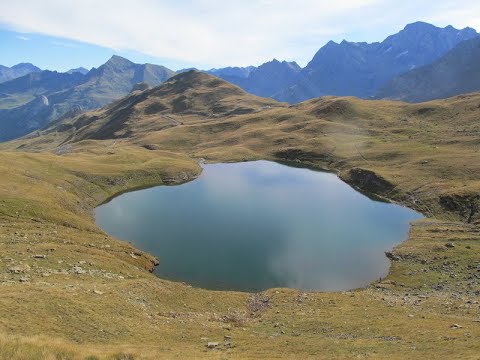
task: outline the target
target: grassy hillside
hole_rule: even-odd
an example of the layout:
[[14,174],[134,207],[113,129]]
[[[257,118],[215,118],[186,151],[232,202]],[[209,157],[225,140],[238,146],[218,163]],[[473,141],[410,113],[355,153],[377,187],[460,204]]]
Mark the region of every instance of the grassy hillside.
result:
[[[9,176],[0,177],[0,284],[5,287],[0,296],[0,358],[50,359],[267,358],[291,359],[302,358],[476,358],[480,350],[480,312],[479,303],[480,229],[478,208],[480,188],[478,94],[415,105],[396,102],[358,100],[354,98],[320,98],[292,107],[246,94],[238,88],[207,75],[193,72],[175,77],[162,86],[134,94],[102,110],[61,121],[36,136],[0,145],[0,170]],[[389,277],[364,289],[338,293],[306,293],[296,290],[274,289],[258,294],[208,291],[160,279],[149,273],[156,260],[128,244],[103,234],[94,224],[92,209],[116,193],[142,186],[177,183],[193,179],[199,174],[198,157],[213,161],[239,161],[261,159],[296,161],[309,166],[334,170],[346,181],[368,193],[406,204],[422,211],[428,217],[412,225],[408,240],[393,251]],[[214,349],[207,348],[207,342],[219,342]]]

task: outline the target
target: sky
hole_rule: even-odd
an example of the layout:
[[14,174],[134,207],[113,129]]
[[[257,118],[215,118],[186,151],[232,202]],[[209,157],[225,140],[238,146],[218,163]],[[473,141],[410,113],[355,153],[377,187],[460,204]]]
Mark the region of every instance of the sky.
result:
[[191,67],[206,69],[214,67],[259,65],[272,59],[295,61],[304,67],[322,45],[330,41],[381,41],[389,35],[398,32],[408,23],[423,21],[442,27],[452,25],[457,28],[472,27],[480,31],[480,1],[474,0],[319,0],[84,0],[14,0],[3,3],[0,15],[0,64],[10,66],[22,62],[30,62],[44,69],[63,71],[82,66],[86,68],[97,67],[116,54],[138,63],[152,63],[164,65],[174,70]]

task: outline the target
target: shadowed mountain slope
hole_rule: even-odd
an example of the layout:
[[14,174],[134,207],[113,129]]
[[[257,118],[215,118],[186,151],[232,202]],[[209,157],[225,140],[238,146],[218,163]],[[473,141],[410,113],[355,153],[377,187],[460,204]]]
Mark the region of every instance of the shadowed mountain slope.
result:
[[450,97],[455,95],[478,91],[480,90],[480,36],[476,38],[462,42],[440,59],[433,63],[408,72],[397,77],[392,80],[379,90],[377,97],[382,98],[395,99],[412,102],[418,102]]

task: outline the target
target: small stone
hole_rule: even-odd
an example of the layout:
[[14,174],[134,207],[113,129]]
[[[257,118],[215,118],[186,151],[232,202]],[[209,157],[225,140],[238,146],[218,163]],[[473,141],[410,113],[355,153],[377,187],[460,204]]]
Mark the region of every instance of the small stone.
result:
[[102,292],[98,290],[94,289],[93,292],[98,295],[103,295],[103,292]]
[[458,324],[454,324],[450,327],[453,329],[457,329],[462,328],[462,326]]
[[217,342],[208,342],[207,344],[207,348],[212,349],[213,349],[219,346],[219,343]]
[[224,339],[227,340],[229,340],[233,337],[229,335],[228,335],[224,335]]
[[45,259],[47,256],[43,254],[35,254],[34,256],[33,254],[33,258],[40,259]]
[[444,245],[448,248],[454,248],[455,246],[455,244],[451,242],[449,242]]
[[18,280],[21,282],[25,282],[29,281],[29,279],[25,277],[23,277]]

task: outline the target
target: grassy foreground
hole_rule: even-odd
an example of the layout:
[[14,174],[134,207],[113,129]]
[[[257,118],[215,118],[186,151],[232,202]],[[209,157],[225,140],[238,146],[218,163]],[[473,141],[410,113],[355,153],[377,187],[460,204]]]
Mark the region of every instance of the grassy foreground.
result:
[[[201,114],[183,113],[170,109],[162,117],[145,113],[159,97],[144,96],[132,107],[109,134],[112,121],[118,121],[118,111],[112,116],[108,109],[92,113],[102,130],[103,138],[92,140],[88,127],[75,126],[75,132],[49,131],[34,138],[2,145],[0,156],[0,336],[0,359],[177,359],[194,358],[231,359],[266,358],[271,359],[326,358],[448,358],[477,359],[480,352],[480,229],[476,198],[480,191],[479,130],[477,105],[480,95],[418,105],[329,98],[315,100],[292,107],[267,105],[255,99],[252,106],[262,106],[258,111],[211,118],[204,107]],[[259,294],[208,291],[160,279],[149,273],[156,260],[127,243],[107,236],[94,225],[92,209],[116,193],[143,186],[178,183],[193,179],[201,172],[196,159],[202,157],[210,161],[238,161],[256,159],[287,160],[338,171],[343,179],[366,192],[409,205],[426,214],[427,218],[412,224],[408,240],[392,251],[389,277],[362,290],[332,293],[308,293],[286,289],[272,289]],[[219,343],[213,349],[207,347],[208,341]]]

